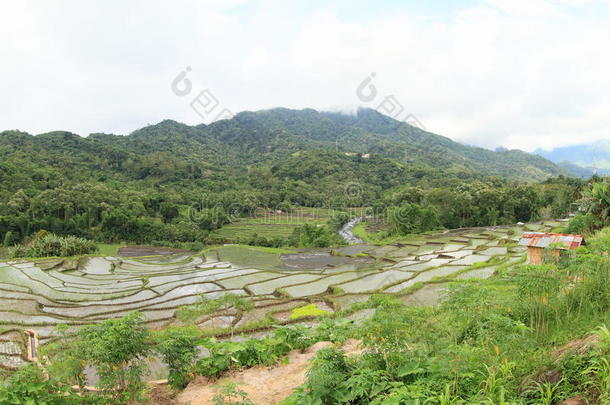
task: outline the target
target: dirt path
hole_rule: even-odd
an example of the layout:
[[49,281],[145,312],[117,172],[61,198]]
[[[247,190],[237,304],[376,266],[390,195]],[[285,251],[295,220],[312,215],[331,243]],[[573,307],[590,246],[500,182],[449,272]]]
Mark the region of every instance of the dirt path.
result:
[[[239,388],[247,393],[249,398],[257,405],[272,405],[278,403],[292,394],[294,389],[305,382],[310,361],[318,350],[333,345],[329,342],[319,342],[303,352],[294,350],[287,355],[289,360],[288,364],[280,364],[270,367],[252,368],[236,372],[217,381],[211,382],[203,378],[194,381],[179,395],[176,402],[181,405],[204,405],[213,404],[213,398],[220,390],[222,386],[228,383],[236,383]],[[343,347],[347,354],[357,354],[361,352],[358,341],[350,340]]]

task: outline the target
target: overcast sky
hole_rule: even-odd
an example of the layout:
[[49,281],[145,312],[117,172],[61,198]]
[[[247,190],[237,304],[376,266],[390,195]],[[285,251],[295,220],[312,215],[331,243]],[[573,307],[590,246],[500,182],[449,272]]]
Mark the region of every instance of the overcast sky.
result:
[[[84,135],[94,132],[126,134],[138,128],[168,118],[194,125],[215,118],[202,112],[204,106],[197,103],[199,114],[189,105],[206,89],[219,101],[214,114],[225,109],[235,112],[278,107],[352,111],[359,105],[376,108],[390,95],[429,130],[466,143],[489,147],[503,146],[530,150],[610,138],[610,0],[370,0],[310,0],[98,1],[1,1],[0,6],[0,128],[38,133],[61,129]],[[172,81],[188,67],[185,78],[192,84],[189,92],[184,80],[177,81],[181,96],[172,90]],[[357,88],[367,78],[372,78],[358,93]]]

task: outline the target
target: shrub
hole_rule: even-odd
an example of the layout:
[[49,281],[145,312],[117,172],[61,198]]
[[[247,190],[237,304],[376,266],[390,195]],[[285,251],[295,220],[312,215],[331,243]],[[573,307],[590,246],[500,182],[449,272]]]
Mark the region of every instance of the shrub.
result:
[[302,325],[296,325],[294,326],[276,326],[274,331],[273,336],[285,346],[287,351],[295,349],[302,350],[310,346],[318,340],[310,333],[310,329]]
[[8,247],[11,245],[13,238],[14,240],[12,231],[7,231],[9,232],[6,232],[3,238],[3,247]]
[[247,393],[240,389],[234,384],[228,384],[223,387],[220,393],[214,396],[213,400],[215,405],[256,405],[248,398]]
[[216,378],[229,369],[231,365],[231,360],[229,355],[223,351],[211,349],[209,356],[198,360],[195,364],[194,369],[195,373],[203,376]]
[[330,341],[336,343],[340,343],[345,341],[350,338],[354,337],[357,333],[357,331],[352,320],[345,318],[341,318],[337,319],[333,318],[323,318],[318,326],[314,329],[314,341]]
[[162,356],[169,369],[169,375],[168,379],[169,383],[173,388],[178,389],[184,388],[190,381],[190,373],[197,354],[195,339],[197,332],[189,329],[182,329],[175,328],[168,329],[160,333],[157,337],[158,343],[156,349]]
[[136,398],[143,387],[141,379],[143,373],[142,360],[149,352],[149,332],[142,323],[142,314],[135,312],[123,318],[106,320],[98,324],[87,326],[80,330],[78,334],[78,342],[84,361],[96,367],[100,380],[100,387],[110,392],[116,391],[119,398],[125,392],[129,398]]
[[337,347],[323,348],[317,353],[312,363],[312,366],[307,375],[307,381],[300,391],[298,403],[318,403],[323,404],[346,403],[341,399],[348,393],[342,385],[347,378],[352,369],[349,365],[344,351]]
[[86,239],[73,236],[59,236],[41,231],[39,231],[29,243],[18,245],[9,249],[9,257],[15,258],[20,257],[37,257],[60,256],[72,256],[95,253],[98,249],[96,244],[92,241]]
[[188,306],[181,307],[176,313],[177,318],[182,321],[191,321],[196,319],[199,317],[217,312],[224,309],[234,308],[236,310],[240,312],[246,312],[252,310],[253,306],[252,302],[248,299],[232,293],[228,293],[216,299],[209,299],[202,295],[198,303]]
[[588,214],[578,213],[570,222],[567,231],[567,233],[577,234],[588,233],[592,231],[598,227],[598,222],[594,215]]
[[59,324],[54,329],[59,335],[59,339],[40,347],[40,351],[42,355],[53,359],[47,366],[47,372],[56,379],[69,384],[84,387],[86,380],[84,373],[85,365],[82,358],[83,354],[77,341],[75,345],[75,337],[69,334],[69,326],[66,324]]
[[5,381],[0,383],[0,405],[26,405],[35,404],[60,405],[82,403],[76,393],[70,391],[70,387],[53,380],[45,379],[41,369],[35,365],[28,365],[23,367]]
[[194,369],[197,374],[210,377],[217,377],[230,368],[251,367],[258,365],[271,365],[277,362],[282,356],[295,349],[303,350],[321,339],[325,340],[329,332],[327,328],[331,326],[329,322],[321,332],[316,329],[308,328],[302,325],[290,326],[280,326],[276,327],[272,336],[259,339],[251,339],[239,342],[219,342],[214,339],[210,339],[203,344],[210,352],[209,356],[198,360],[195,365]]
[[348,222],[349,222],[350,218],[349,214],[345,212],[338,212],[329,219],[328,224],[329,227],[334,230],[338,230],[342,227]]
[[318,247],[316,248],[328,247],[334,245],[339,245],[344,243],[343,239],[333,230],[332,230],[327,226],[318,226],[314,224],[304,224],[294,229],[294,230],[290,238],[291,242],[291,245],[301,247]]
[[388,208],[388,217],[394,233],[402,235],[425,232],[439,228],[440,224],[436,208],[432,206],[422,207],[417,204],[404,203],[402,206]]
[[256,232],[255,234],[248,238],[244,240],[238,240],[239,243],[243,243],[247,244],[251,246],[260,246],[267,247],[278,248],[290,245],[291,241],[287,238],[282,237],[280,236],[276,236],[271,238],[267,238],[263,236],[259,236]]

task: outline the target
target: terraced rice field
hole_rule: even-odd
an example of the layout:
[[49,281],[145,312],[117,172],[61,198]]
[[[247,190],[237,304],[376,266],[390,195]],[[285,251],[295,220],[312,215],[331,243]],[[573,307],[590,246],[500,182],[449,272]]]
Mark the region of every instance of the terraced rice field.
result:
[[257,212],[255,216],[248,218],[235,218],[232,223],[224,226],[220,229],[213,231],[215,235],[223,237],[230,241],[246,240],[255,236],[264,237],[270,239],[277,237],[289,237],[298,226],[305,224],[319,224],[326,223],[335,212],[329,209],[300,207],[289,213],[276,213],[273,211],[263,211]]
[[373,291],[401,295],[405,301],[414,305],[434,303],[446,281],[489,277],[500,263],[516,263],[522,260],[524,253],[515,243],[525,229],[550,230],[556,223],[450,231],[434,235],[428,235],[387,246],[353,245],[332,250],[279,251],[241,246],[221,246],[193,256],[178,255],[132,258],[111,256],[77,259],[51,259],[10,261],[0,262],[0,367],[13,368],[25,361],[25,329],[37,332],[42,344],[59,335],[54,326],[67,323],[71,330],[105,319],[123,316],[131,311],[140,310],[150,328],[161,328],[177,322],[175,311],[182,306],[196,303],[201,297],[216,298],[228,292],[251,297],[256,309],[244,315],[228,311],[194,321],[201,327],[239,327],[250,321],[272,316],[282,321],[285,317],[272,314],[283,314],[311,302],[336,310],[366,299]]

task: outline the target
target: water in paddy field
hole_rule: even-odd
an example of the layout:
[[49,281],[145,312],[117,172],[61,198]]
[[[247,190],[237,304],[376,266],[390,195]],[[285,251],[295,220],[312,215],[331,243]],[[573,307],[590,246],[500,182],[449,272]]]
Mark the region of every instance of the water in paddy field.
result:
[[284,265],[283,268],[291,270],[320,269],[337,267],[342,265],[351,264],[364,264],[372,262],[374,259],[367,257],[354,257],[343,255],[334,255],[329,251],[316,251],[312,252],[306,252],[290,254],[283,254],[280,257]]
[[[493,258],[504,259],[502,266],[519,264],[523,261],[524,249],[505,246],[508,234],[494,229],[469,229],[410,238],[395,244],[380,246],[357,244],[329,249],[301,249],[290,253],[234,246],[236,261],[225,251],[222,262],[214,250],[206,251],[204,256],[172,252],[171,256],[149,257],[143,259],[118,257],[93,257],[88,260],[60,259],[26,260],[0,263],[0,315],[4,329],[24,330],[32,329],[38,332],[41,345],[58,335],[53,326],[62,323],[68,324],[71,331],[100,320],[119,317],[135,310],[141,311],[150,327],[162,328],[176,323],[175,313],[182,306],[199,302],[203,297],[213,299],[229,293],[246,296],[255,303],[256,309],[240,320],[230,313],[219,314],[216,321],[201,320],[207,327],[222,326],[234,321],[240,325],[262,320],[274,312],[286,317],[292,306],[303,306],[305,300],[322,301],[331,294],[336,310],[344,309],[352,303],[364,301],[374,292],[400,293],[403,301],[410,305],[434,305],[451,280],[487,278],[493,276],[497,266],[485,263]],[[21,355],[13,353],[17,346],[5,343],[19,338],[0,331],[0,363],[11,366],[26,360]],[[526,227],[512,226],[510,239],[518,239]],[[536,229],[549,230],[548,225],[536,224]]]
[[89,274],[95,274],[104,275],[111,274],[112,263],[104,258],[100,257],[95,257],[88,260],[88,261],[84,267],[83,272]]

